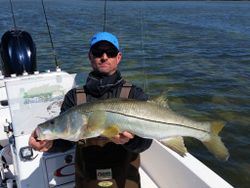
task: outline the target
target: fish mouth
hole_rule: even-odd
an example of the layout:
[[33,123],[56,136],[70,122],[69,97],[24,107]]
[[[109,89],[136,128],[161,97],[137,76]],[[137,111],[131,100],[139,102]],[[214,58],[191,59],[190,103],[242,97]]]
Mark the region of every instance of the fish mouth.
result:
[[43,134],[42,133],[42,132],[38,126],[35,130],[35,138],[38,140],[44,140],[45,139]]
[[42,128],[38,126],[35,130],[36,139],[39,140],[50,140],[50,138],[49,138],[51,135],[51,131],[47,130],[46,132],[46,130],[42,130]]

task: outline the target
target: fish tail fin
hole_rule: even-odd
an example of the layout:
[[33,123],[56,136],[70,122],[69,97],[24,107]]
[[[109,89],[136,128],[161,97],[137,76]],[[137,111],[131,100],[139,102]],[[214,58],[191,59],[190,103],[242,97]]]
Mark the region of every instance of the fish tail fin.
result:
[[210,152],[214,154],[216,158],[221,159],[219,160],[227,161],[229,157],[229,153],[223,142],[222,142],[220,137],[218,135],[220,131],[221,131],[224,126],[224,123],[222,122],[213,122],[211,125],[211,136],[209,140],[203,142],[203,143],[207,148]]

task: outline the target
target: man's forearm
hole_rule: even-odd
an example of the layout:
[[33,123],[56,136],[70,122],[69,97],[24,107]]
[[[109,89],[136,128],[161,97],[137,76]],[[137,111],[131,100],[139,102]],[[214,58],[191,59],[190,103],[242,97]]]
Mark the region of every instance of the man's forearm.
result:
[[139,153],[144,151],[150,147],[152,143],[152,139],[141,138],[141,137],[135,135],[133,139],[132,139],[127,143],[123,145],[125,149],[126,149],[132,152]]

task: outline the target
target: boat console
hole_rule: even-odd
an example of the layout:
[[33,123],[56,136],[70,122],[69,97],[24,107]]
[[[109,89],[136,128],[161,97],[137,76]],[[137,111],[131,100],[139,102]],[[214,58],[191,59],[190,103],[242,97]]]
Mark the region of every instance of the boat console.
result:
[[[73,183],[74,177],[74,170],[73,166],[74,156],[74,151],[72,150],[65,153],[44,153],[35,151],[28,146],[28,140],[30,135],[39,123],[43,122],[48,119],[58,115],[60,111],[60,107],[62,103],[64,96],[68,90],[75,86],[74,76],[62,71],[54,71],[56,72],[42,73],[37,73],[32,75],[20,76],[2,79],[0,80],[1,90],[1,96],[0,101],[8,101],[8,106],[0,105],[1,132],[0,141],[5,150],[10,150],[11,155],[4,154],[3,157],[8,159],[13,167],[15,173],[12,178],[17,177],[16,182],[18,187],[35,187],[40,188],[57,186],[68,183]],[[8,169],[2,168],[2,175]],[[3,180],[12,177],[2,177]]]
[[35,45],[29,33],[18,30],[4,32],[1,41],[1,59],[2,69],[0,77],[0,144],[2,149],[0,151],[0,187],[6,187],[8,183],[12,181],[18,188],[31,187],[42,188],[49,187],[62,186],[73,187],[74,183],[74,149],[63,153],[45,153],[35,151],[28,146],[28,140],[30,135],[37,125],[42,122],[59,114],[61,105],[64,97],[67,91],[75,86],[75,75],[69,74],[58,69],[54,71],[49,71],[42,73],[36,72],[36,52]]

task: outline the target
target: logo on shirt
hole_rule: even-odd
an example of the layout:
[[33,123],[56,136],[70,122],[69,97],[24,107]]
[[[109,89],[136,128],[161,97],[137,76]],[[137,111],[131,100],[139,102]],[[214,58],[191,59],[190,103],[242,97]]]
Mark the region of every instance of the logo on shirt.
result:
[[112,179],[112,170],[110,169],[97,169],[96,172],[97,180],[105,180]]

